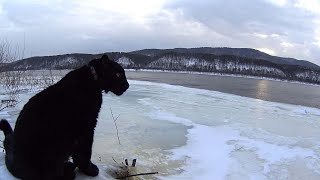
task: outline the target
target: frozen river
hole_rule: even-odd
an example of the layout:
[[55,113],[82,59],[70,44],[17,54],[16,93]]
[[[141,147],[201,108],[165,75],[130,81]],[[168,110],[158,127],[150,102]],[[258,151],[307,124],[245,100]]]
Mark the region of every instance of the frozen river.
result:
[[[156,83],[132,80],[128,91],[121,98],[111,94],[104,95],[104,101],[96,129],[93,156],[93,161],[100,166],[100,176],[94,179],[111,179],[106,171],[114,162],[112,158],[119,162],[126,158],[137,158],[138,172],[144,172],[159,171],[157,176],[145,176],[144,179],[226,179],[230,180],[255,179],[320,179],[320,110],[315,108],[271,102],[213,91]],[[6,118],[14,125],[17,114],[27,100],[34,94],[26,93],[21,95],[22,102],[14,109],[10,109],[0,114],[0,118]],[[0,153],[0,179],[10,180],[15,178],[10,177],[4,166],[4,155]],[[116,122],[119,130],[120,146],[117,138],[115,126],[110,113],[110,107],[115,117],[120,116]],[[79,175],[77,179],[87,179]],[[4,139],[1,132],[0,139]]]
[[175,85],[180,85],[182,86],[216,91],[247,97],[269,101],[289,104],[302,105],[312,107],[320,108],[320,85],[314,85],[295,82],[286,82],[278,80],[268,80],[264,78],[254,77],[239,77],[239,75],[228,75],[226,74],[222,75],[206,73],[201,74],[194,72],[159,72],[137,71],[129,71],[125,73],[129,79],[165,83]]

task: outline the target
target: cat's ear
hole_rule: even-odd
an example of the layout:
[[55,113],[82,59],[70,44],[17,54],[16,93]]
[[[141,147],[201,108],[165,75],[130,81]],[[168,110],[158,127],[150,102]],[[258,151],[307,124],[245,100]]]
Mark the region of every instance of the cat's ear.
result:
[[108,64],[109,60],[110,61],[109,57],[105,54],[101,57],[100,61],[101,59],[102,64]]

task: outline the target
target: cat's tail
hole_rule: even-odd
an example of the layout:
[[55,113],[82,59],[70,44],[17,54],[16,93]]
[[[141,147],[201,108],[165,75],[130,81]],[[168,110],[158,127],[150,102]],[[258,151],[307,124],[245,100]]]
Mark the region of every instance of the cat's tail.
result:
[[5,161],[7,168],[14,176],[22,179],[19,173],[19,171],[15,165],[14,160],[15,159],[14,154],[14,141],[13,137],[14,133],[12,128],[7,120],[3,119],[1,120],[0,121],[0,130],[2,130],[4,132],[5,138],[3,142],[3,144],[5,151]]
[[0,131],[1,129],[4,133],[5,137],[9,136],[7,135],[11,135],[13,134],[13,130],[11,126],[10,125],[7,120],[3,119],[0,121]]

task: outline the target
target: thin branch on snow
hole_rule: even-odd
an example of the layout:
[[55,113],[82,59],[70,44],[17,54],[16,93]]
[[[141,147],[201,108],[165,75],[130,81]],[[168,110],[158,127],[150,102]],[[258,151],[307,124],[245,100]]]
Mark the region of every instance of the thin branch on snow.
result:
[[118,164],[120,164],[115,160],[112,156],[113,161]]
[[1,108],[0,107],[0,111],[1,111],[7,108],[16,106],[16,105],[20,103],[22,101],[17,101],[19,102],[16,102],[12,104],[8,104],[5,106]]
[[121,145],[121,142],[120,141],[118,128],[116,122],[117,118],[118,119],[120,115],[120,113],[115,120],[114,116],[111,108],[110,106],[110,111],[115,125],[117,133],[117,137],[118,139],[119,145]]
[[0,110],[1,111],[11,106],[7,105],[2,108]]
[[122,177],[116,178],[117,179],[124,179],[130,177],[140,176],[145,175],[149,175],[158,174],[158,172],[151,172],[149,173],[142,173],[130,175]]
[[117,121],[120,115],[120,113],[115,120],[116,121]]

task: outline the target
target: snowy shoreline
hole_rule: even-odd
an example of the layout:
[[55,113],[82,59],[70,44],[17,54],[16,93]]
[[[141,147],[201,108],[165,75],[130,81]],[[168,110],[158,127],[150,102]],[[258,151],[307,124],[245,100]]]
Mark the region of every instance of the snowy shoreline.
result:
[[208,75],[225,77],[244,78],[250,79],[265,80],[281,82],[292,83],[297,84],[301,84],[315,86],[320,87],[320,84],[316,84],[298,81],[283,80],[281,79],[267,77],[253,76],[237,74],[218,73],[209,72],[205,72],[187,71],[181,71],[167,70],[163,70],[145,69],[125,69],[126,71],[135,72],[155,72],[170,73],[187,74],[204,75]]

